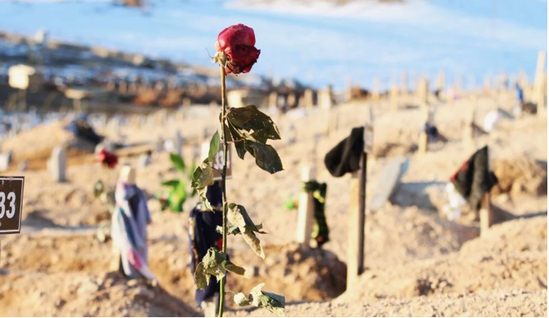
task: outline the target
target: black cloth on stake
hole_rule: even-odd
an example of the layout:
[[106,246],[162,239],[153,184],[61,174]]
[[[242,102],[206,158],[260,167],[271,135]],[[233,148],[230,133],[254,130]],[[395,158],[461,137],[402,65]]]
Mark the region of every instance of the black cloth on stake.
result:
[[364,150],[364,127],[356,127],[358,128],[353,128],[350,135],[339,143],[331,150],[326,154],[324,162],[328,171],[335,177],[340,177],[347,173],[351,173],[360,170],[360,160]]
[[467,201],[471,208],[477,211],[480,209],[481,200],[486,193],[490,191],[492,187],[498,183],[497,177],[489,169],[488,146],[485,146],[474,153],[451,178],[452,183],[456,189],[463,197]]

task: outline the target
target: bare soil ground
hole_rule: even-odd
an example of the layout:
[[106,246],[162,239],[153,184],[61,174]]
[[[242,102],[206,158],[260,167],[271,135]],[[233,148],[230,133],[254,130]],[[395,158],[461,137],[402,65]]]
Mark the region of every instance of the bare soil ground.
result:
[[[345,286],[350,177],[332,178],[323,166],[324,154],[349,133],[350,128],[362,124],[367,116],[363,102],[338,106],[330,114],[317,110],[300,119],[274,116],[284,137],[291,122],[296,128],[294,145],[282,141],[273,143],[282,158],[285,170],[272,176],[256,168],[251,159],[233,161],[234,176],[228,183],[230,200],[245,205],[255,222],[263,224],[268,234],[260,237],[265,246],[266,261],[254,256],[241,238],[230,237],[229,252],[235,263],[244,266],[252,278],[229,277],[229,290],[247,292],[258,283],[265,282],[265,290],[285,295],[288,302],[287,313],[291,316],[466,316],[543,316],[547,315],[547,200],[546,192],[547,117],[527,115],[516,120],[504,119],[491,134],[476,138],[476,147],[489,144],[493,170],[502,182],[492,194],[494,205],[514,215],[515,219],[493,226],[487,234],[479,238],[479,224],[466,213],[456,221],[450,221],[439,211],[446,202],[444,187],[450,176],[476,150],[475,145],[462,141],[464,123],[472,106],[465,100],[439,107],[435,119],[440,131],[450,140],[445,144],[432,144],[428,153],[422,156],[415,152],[422,115],[418,108],[407,108],[391,114],[386,101],[375,104],[375,142],[378,156],[369,160],[367,195],[370,199],[380,181],[381,170],[397,155],[408,156],[410,164],[394,196],[382,209],[368,213],[366,220],[366,272],[351,286]],[[167,152],[154,153],[152,166],[137,169],[137,184],[147,192],[154,221],[149,228],[151,268],[159,280],[159,285],[137,280],[127,281],[114,270],[111,242],[99,243],[95,237],[98,226],[110,220],[110,209],[92,196],[93,184],[98,178],[114,185],[121,166],[110,172],[94,162],[91,155],[68,167],[68,183],[54,183],[46,170],[38,168],[24,172],[10,170],[9,174],[26,176],[22,234],[1,236],[0,316],[105,316],[178,316],[201,315],[194,307],[194,283],[188,267],[189,257],[186,221],[195,199],[189,200],[182,214],[162,213],[154,194],[162,190],[160,182],[181,176],[171,168]],[[296,243],[297,210],[285,210],[284,204],[289,197],[297,198],[301,190],[300,172],[303,165],[316,165],[318,181],[328,183],[326,213],[331,239],[321,250],[301,250]],[[159,138],[173,138],[177,129],[190,141],[200,137],[205,126],[215,129],[206,120],[188,117],[184,119],[169,118],[163,126],[121,127],[127,142],[154,142]],[[15,158],[37,156],[65,140],[59,125],[51,124],[2,142],[2,150],[13,150]],[[493,96],[481,96],[477,113],[478,122],[495,104]],[[264,310],[242,309],[228,313],[237,316],[258,316],[271,314]],[[187,163],[193,158],[193,144],[187,142],[182,150]],[[508,110],[512,107],[512,97],[501,98],[499,106]],[[137,157],[122,157],[119,162],[137,165]],[[118,140],[119,135],[106,129],[99,129],[113,140]],[[316,134],[320,138],[316,147],[313,142]]]

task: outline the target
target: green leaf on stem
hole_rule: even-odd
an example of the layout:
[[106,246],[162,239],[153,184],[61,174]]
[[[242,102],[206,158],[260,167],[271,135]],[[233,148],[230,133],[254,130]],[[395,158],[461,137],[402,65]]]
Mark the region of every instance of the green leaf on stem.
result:
[[212,137],[210,141],[209,151],[208,156],[209,161],[212,162],[215,155],[219,152],[220,146],[220,137],[218,131],[216,131],[214,135]]
[[176,169],[183,173],[185,173],[185,165],[183,160],[182,157],[175,153],[170,153],[170,159]]
[[236,108],[230,108],[228,114],[228,120],[237,128],[247,131],[253,130],[255,132],[264,131],[268,139],[276,140],[280,140],[280,134],[276,125],[269,116],[258,110],[255,105]]

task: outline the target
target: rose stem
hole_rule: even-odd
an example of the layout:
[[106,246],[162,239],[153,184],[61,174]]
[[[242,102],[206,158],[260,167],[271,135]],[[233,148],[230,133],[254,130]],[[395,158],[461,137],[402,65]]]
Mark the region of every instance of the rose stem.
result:
[[[223,167],[221,175],[222,179],[223,218],[222,233],[223,236],[222,241],[222,251],[226,256],[227,250],[227,210],[226,177],[227,166],[228,148],[228,142],[226,137],[224,128],[226,119],[226,89],[225,80],[226,76],[224,67],[225,59],[223,56],[220,63],[221,91],[221,130],[220,134],[223,141],[223,157],[224,155]],[[220,286],[219,311],[219,317],[223,317],[225,293],[226,276],[221,279]]]

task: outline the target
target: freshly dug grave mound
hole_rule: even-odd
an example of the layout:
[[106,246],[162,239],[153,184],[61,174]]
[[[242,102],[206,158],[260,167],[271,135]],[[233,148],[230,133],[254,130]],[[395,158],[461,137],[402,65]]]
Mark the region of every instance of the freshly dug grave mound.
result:
[[516,219],[492,226],[488,232],[483,236],[465,243],[461,249],[461,253],[476,253],[484,251],[505,252],[547,252],[547,215],[528,218],[520,218]]
[[25,272],[14,272],[0,276],[0,308],[2,308],[0,315],[4,316],[196,316],[197,314],[192,308],[180,300],[175,298],[158,285],[141,280],[127,280],[119,273],[115,272],[99,274],[79,273],[65,273],[61,272],[52,274]]
[[444,257],[411,263],[406,266],[398,266],[365,272],[355,286],[338,298],[337,301],[350,303],[357,302],[373,302],[379,299],[407,299],[418,296],[426,296],[451,293],[469,293],[484,290],[507,289],[521,288],[531,291],[544,290],[547,279],[547,258],[545,253],[525,253],[521,254],[511,253],[500,254],[500,253],[488,252],[470,255],[455,254]]
[[301,249],[298,243],[289,243],[284,245],[268,245],[264,247],[266,257],[264,261],[254,254],[251,250],[235,251],[231,257],[233,262],[246,268],[254,276],[249,279],[232,275],[229,281],[229,289],[246,293],[258,284],[265,283],[265,290],[285,295],[287,301],[299,301],[306,300],[323,301],[335,298],[345,291],[346,283],[346,265],[329,251],[320,249]]
[[485,236],[468,241],[459,252],[423,261],[412,262],[402,266],[395,266],[369,271],[363,274],[356,286],[342,295],[337,299],[345,302],[362,301],[374,301],[381,298],[393,298],[404,299],[412,297],[451,293],[468,293],[483,290],[519,288],[534,291],[546,289],[547,279],[546,227],[547,221],[546,216],[528,219],[517,219],[493,226]]
[[[386,206],[375,213],[366,215],[366,247],[365,263],[367,268],[383,268],[395,265],[403,265],[411,261],[431,258],[445,255],[459,250],[463,243],[478,236],[478,229],[443,219],[438,214],[413,207],[403,209],[398,206]],[[346,244],[346,240],[340,244]]]
[[493,161],[492,169],[498,179],[498,185],[492,191],[493,194],[505,193],[512,196],[524,194],[535,196],[542,196],[547,194],[547,171],[535,162],[524,157],[521,157],[510,160],[511,159],[502,159]]
[[[248,249],[230,250],[231,261],[246,268],[252,277],[246,278],[235,275],[230,275],[228,290],[248,292],[259,283],[266,283],[265,289],[285,296],[288,301],[299,301],[306,300],[319,301],[333,299],[345,291],[346,265],[337,259],[335,255],[328,251],[315,249],[301,251],[298,244],[289,244],[280,246],[264,246],[266,257],[265,262]],[[100,277],[110,271],[116,271],[116,261],[110,243],[99,243],[93,233],[78,234],[65,230],[29,235],[12,236],[2,241],[3,247],[1,267],[8,271],[10,277],[18,273],[26,273],[31,276],[35,275],[48,282],[51,276],[56,276],[60,274]],[[149,253],[149,264],[160,284],[170,294],[194,308],[195,284],[189,266],[188,242],[175,237],[171,239],[155,239],[150,242]],[[44,305],[44,311],[25,312],[14,303],[9,303],[14,313],[26,315],[51,315],[49,309],[57,315],[66,315],[61,311],[55,311],[53,302]],[[228,294],[228,305],[232,306],[232,296]],[[106,315],[102,312],[91,312],[90,315]],[[76,312],[72,315],[83,315],[87,312]],[[107,307],[115,305],[109,299]],[[121,312],[109,315],[121,316]],[[134,315],[141,315],[146,312],[138,312]],[[66,281],[59,283],[70,284]]]

